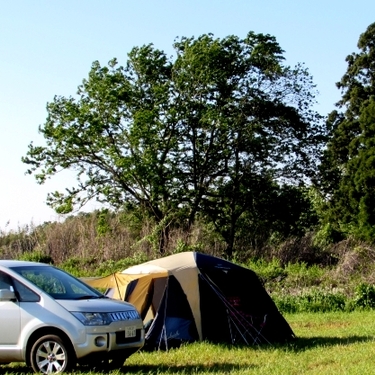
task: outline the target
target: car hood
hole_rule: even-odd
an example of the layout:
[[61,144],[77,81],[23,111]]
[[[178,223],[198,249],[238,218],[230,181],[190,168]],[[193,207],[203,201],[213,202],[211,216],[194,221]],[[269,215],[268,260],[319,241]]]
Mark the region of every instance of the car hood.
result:
[[129,303],[121,301],[111,299],[103,298],[105,299],[100,298],[98,299],[70,300],[56,299],[56,302],[62,306],[69,311],[74,312],[118,312],[122,311],[135,310],[135,307]]

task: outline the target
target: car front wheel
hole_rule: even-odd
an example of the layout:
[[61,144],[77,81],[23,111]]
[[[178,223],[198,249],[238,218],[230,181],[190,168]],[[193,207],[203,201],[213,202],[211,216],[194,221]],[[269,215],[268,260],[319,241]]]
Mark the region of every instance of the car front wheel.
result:
[[67,344],[58,336],[54,335],[45,335],[37,340],[32,347],[30,354],[30,360],[33,370],[38,373],[50,374],[54,374],[69,370],[73,367],[74,356],[69,352]]

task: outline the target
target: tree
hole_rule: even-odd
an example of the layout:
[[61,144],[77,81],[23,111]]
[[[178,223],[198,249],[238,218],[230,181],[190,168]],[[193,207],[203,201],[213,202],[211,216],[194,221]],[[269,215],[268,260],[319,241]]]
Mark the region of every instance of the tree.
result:
[[375,125],[375,24],[373,22],[359,38],[358,45],[359,51],[346,57],[348,65],[346,72],[337,86],[341,91],[342,97],[337,104],[338,110],[333,111],[328,118],[328,127],[330,131],[330,138],[322,161],[320,187],[327,201],[327,213],[324,218],[326,222],[332,222],[335,233],[339,233],[343,236],[352,235],[357,238],[374,242],[375,237]]
[[245,39],[232,36],[217,40],[210,34],[196,38],[181,38],[175,41],[176,59],[167,58],[166,54],[150,45],[134,48],[125,67],[119,66],[114,58],[105,68],[95,61],[88,77],[78,89],[78,98],[56,97],[47,107],[48,115],[46,123],[39,129],[46,140],[46,146],[35,146],[31,143],[23,162],[30,165],[29,173],[33,173],[40,184],[61,169],[76,169],[78,178],[77,186],[67,190],[65,194],[58,192],[49,195],[48,203],[62,213],[70,212],[76,204],[81,205],[89,199],[96,198],[120,209],[126,203],[140,206],[162,226],[161,249],[168,238],[168,226],[179,216],[190,227],[199,213],[215,221],[212,208],[221,203],[227,221],[231,223],[230,235],[224,237],[228,244],[228,254],[232,253],[238,219],[243,212],[252,208],[250,202],[259,195],[258,186],[269,180],[281,183],[295,183],[313,175],[324,131],[318,115],[310,109],[314,101],[314,86],[308,72],[302,65],[292,68],[283,65],[282,50],[274,37],[250,32]]
[[46,141],[46,146],[35,146],[31,142],[27,155],[22,161],[31,166],[27,173],[33,173],[40,184],[63,168],[77,171],[77,186],[67,189],[65,193],[58,192],[50,193],[46,202],[58,212],[63,214],[71,212],[75,206],[81,207],[92,198],[109,204],[116,209],[121,208],[124,204],[140,206],[159,223],[168,217],[176,200],[173,196],[177,181],[172,177],[176,174],[177,160],[173,160],[177,150],[176,130],[177,126],[173,107],[169,105],[171,98],[171,75],[172,65],[163,53],[150,45],[133,49],[129,54],[129,59],[125,67],[119,66],[115,58],[104,68],[98,62],[94,62],[88,77],[78,88],[78,98],[55,97],[47,106],[48,117],[46,123],[39,129]]
[[[209,218],[227,243],[226,254],[231,257],[242,216],[250,211],[252,217],[263,217],[262,210],[269,204],[272,193],[267,197],[266,192],[275,190],[275,183],[299,184],[314,174],[317,160],[324,137],[325,130],[318,114],[311,109],[314,102],[314,85],[306,69],[301,64],[293,69],[283,65],[282,50],[273,36],[250,33],[243,41],[233,36],[221,40],[205,35],[197,39],[183,39],[176,45],[179,57],[176,62],[176,82],[183,105],[180,113],[183,117],[184,156],[182,160],[182,181],[189,196],[183,196],[190,208],[190,223],[198,210]],[[259,227],[258,221],[254,220],[252,230]]]

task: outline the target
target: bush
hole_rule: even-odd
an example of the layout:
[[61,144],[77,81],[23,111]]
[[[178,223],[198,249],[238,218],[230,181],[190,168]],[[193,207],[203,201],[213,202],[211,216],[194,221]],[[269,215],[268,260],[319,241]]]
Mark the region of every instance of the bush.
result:
[[284,268],[280,265],[280,261],[277,259],[273,259],[272,261],[268,262],[262,259],[255,260],[251,260],[244,266],[249,268],[255,272],[260,278],[264,284],[269,283],[274,281],[279,282],[287,276],[287,273]]
[[303,262],[299,263],[288,263],[285,267],[285,271],[288,276],[288,280],[286,280],[286,283],[293,287],[297,286],[301,288],[316,286],[321,284],[324,278],[327,268],[320,267],[319,265],[314,265],[308,266],[306,263]]
[[362,284],[358,285],[355,291],[355,295],[353,303],[356,308],[371,309],[375,308],[375,286],[364,283],[360,283]]
[[279,309],[283,313],[318,312],[320,313],[335,311],[344,311],[348,309],[349,304],[349,300],[343,293],[336,290],[330,290],[319,288],[312,288],[308,290],[298,293],[294,295],[290,294],[281,294],[273,296],[273,299]]
[[19,260],[30,261],[38,262],[43,263],[52,264],[54,263],[52,258],[48,255],[47,255],[40,251],[35,251],[31,252],[26,252],[22,254],[19,256]]

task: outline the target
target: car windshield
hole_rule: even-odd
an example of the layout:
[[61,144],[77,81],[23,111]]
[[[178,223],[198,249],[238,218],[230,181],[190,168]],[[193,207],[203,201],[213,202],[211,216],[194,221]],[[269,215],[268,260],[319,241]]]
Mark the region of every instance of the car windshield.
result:
[[52,266],[35,266],[32,265],[28,266],[22,266],[12,267],[12,270],[16,272],[26,279],[28,280],[55,299],[79,299],[102,298],[106,297],[103,294],[79,280],[66,272]]

